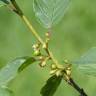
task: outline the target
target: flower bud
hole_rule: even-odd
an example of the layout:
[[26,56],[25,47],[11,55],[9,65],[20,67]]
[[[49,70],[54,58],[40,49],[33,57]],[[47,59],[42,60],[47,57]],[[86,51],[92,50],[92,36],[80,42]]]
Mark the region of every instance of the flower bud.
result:
[[51,67],[52,69],[56,69],[58,67],[54,64],[52,64]]
[[40,46],[40,44],[35,44],[31,47],[35,50],[38,49]]
[[52,75],[56,73],[57,69],[53,69],[55,70],[51,70],[50,73]]
[[70,76],[71,74],[71,68],[68,68],[66,71],[67,75]]
[[40,65],[39,63],[40,67],[45,67],[46,65],[46,61],[41,62]]
[[47,45],[45,44],[43,44],[42,48],[45,49],[47,48]]
[[58,70],[56,73],[57,78],[58,76],[62,76],[62,74],[61,70]]
[[36,56],[39,56],[40,54],[40,50],[35,50],[33,54]]

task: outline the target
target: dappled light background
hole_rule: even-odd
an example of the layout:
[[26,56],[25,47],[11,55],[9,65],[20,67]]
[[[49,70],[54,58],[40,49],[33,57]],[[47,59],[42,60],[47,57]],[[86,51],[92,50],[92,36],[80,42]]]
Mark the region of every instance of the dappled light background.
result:
[[[69,8],[64,17],[59,24],[54,27],[51,35],[50,48],[53,52],[55,57],[63,64],[63,60],[67,58],[71,61],[76,59],[80,57],[84,52],[88,50],[92,47],[96,46],[96,0],[71,0],[70,5],[69,3]],[[20,18],[15,14],[3,6],[1,9],[0,7],[0,68],[2,67],[10,61],[17,57],[26,56],[32,56],[32,45],[36,40],[32,34],[26,27]],[[14,92],[15,96],[40,96],[40,89],[45,83],[49,76],[49,69],[45,68],[46,69],[41,69],[37,64],[33,64],[27,68],[21,73],[17,77],[17,78],[10,83],[10,87]],[[87,96],[94,96],[96,95],[95,90],[96,92],[96,77],[85,76],[85,75],[81,73],[75,68],[73,68],[73,73],[72,75],[74,79],[81,87],[85,89],[85,90],[89,95]],[[32,0],[16,0],[23,10],[25,14],[29,19],[40,35],[44,38],[44,34],[47,30],[45,29],[38,23],[36,18],[33,12],[32,4]],[[78,93],[72,88],[68,85],[63,80],[55,95],[53,96],[78,96]]]

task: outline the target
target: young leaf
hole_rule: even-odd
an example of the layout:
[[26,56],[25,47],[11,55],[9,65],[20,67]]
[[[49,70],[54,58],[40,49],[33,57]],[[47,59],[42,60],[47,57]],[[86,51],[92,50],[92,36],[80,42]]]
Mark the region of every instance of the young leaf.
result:
[[40,93],[41,93],[42,96],[53,96],[55,92],[60,84],[62,79],[62,76],[57,77],[55,74],[53,77],[52,75],[51,79],[50,77],[44,87],[42,88]]
[[18,68],[18,72],[21,72],[22,71],[28,66],[36,61],[35,58],[29,57],[31,58],[29,58]]
[[0,87],[0,96],[13,96],[13,92],[7,88],[4,88]]
[[88,75],[91,75],[96,76],[96,47],[94,47],[92,48],[82,56],[81,57],[80,59],[72,63],[74,64],[78,64],[78,70],[79,70],[84,73]]
[[[14,79],[18,72],[18,70],[22,64],[24,64],[22,69],[24,69],[25,68],[25,62],[26,62],[26,67],[27,67],[27,64],[29,65],[29,60],[30,60],[30,63],[33,63],[33,58],[32,58],[32,62],[31,62],[31,57],[21,57],[14,60],[5,66],[5,67],[4,67],[0,70],[0,86],[4,86],[4,85],[6,86],[8,84],[8,82],[10,82],[11,80]],[[30,58],[30,59],[29,59]]]
[[70,0],[32,0],[34,1],[33,4],[33,8],[37,18],[38,18],[38,20],[41,24],[42,25],[46,28],[51,28],[52,27],[60,21],[64,15],[68,6]]
[[0,7],[5,6],[3,5],[9,4],[9,0],[0,0]]

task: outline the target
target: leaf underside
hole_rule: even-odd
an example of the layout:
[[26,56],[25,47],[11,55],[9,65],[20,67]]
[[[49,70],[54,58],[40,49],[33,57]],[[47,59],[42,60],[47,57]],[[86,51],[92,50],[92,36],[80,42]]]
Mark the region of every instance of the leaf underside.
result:
[[45,85],[41,90],[40,92],[42,96],[53,96],[55,92],[60,84],[62,79],[62,76],[58,77],[55,75],[51,77],[47,80],[47,81]]
[[[12,79],[14,79],[18,73],[18,69],[20,69],[20,72],[21,72],[21,69],[23,70],[23,69],[29,65],[29,60],[31,65],[33,63],[33,57],[20,57],[20,58],[17,58],[8,64],[0,70],[0,86],[7,86],[7,85]],[[23,67],[21,67],[22,65]],[[32,61],[31,60],[32,59]],[[28,65],[27,64],[28,64]],[[26,65],[26,66],[25,65]],[[21,69],[20,68],[21,68]]]
[[79,70],[87,75],[91,75],[96,76],[96,47],[91,48],[88,52],[87,51],[84,55],[83,54],[79,60],[77,60],[74,62],[72,63],[78,65],[77,67],[78,69]]
[[38,20],[40,23],[42,25],[46,28],[51,28],[52,27],[60,21],[64,15],[68,6],[70,0],[61,0],[63,1],[59,0],[32,0],[34,1],[33,4],[33,8],[37,18],[38,18]]

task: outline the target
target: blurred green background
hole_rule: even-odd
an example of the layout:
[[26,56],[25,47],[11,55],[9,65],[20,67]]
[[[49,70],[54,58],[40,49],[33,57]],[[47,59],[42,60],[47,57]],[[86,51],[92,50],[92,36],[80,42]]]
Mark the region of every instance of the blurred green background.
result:
[[[62,63],[65,57],[66,58],[70,60],[75,60],[75,59],[80,57],[84,52],[88,50],[92,47],[96,46],[96,0],[71,0],[70,6],[63,19],[59,24],[54,27],[54,32],[52,33],[52,37],[50,43],[50,48],[53,52],[55,57]],[[11,11],[4,7],[3,7],[1,8],[0,9],[0,67],[2,67],[10,61],[17,57],[24,56],[32,56],[32,44],[36,41],[34,37],[30,31],[29,33],[29,31],[24,24],[17,15],[11,12]],[[11,82],[10,87],[15,93],[15,96],[40,96],[40,89],[45,83],[49,76],[49,69],[46,69],[46,68],[42,70],[39,66],[34,64],[30,66],[19,75],[18,75],[16,79]],[[85,89],[85,90],[88,94],[88,96],[95,96],[96,94],[96,78],[94,77],[90,77],[86,76],[78,71],[79,70],[74,69],[73,76],[75,80],[81,87]],[[36,29],[41,36],[43,37],[45,32],[47,31],[38,23],[35,16],[34,15],[32,7],[32,0],[17,0],[18,3],[21,7],[24,12]],[[78,96],[78,93],[72,88],[63,81],[62,82],[62,83],[54,96]]]

